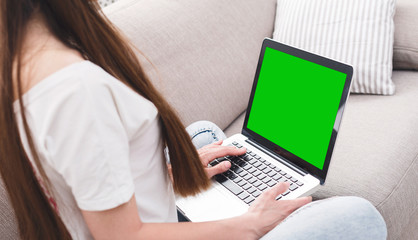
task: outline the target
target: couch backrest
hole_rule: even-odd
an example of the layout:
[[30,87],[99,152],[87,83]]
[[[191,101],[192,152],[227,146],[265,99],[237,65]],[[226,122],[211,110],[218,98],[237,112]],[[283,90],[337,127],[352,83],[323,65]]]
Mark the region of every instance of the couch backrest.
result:
[[393,61],[394,70],[395,69],[418,70],[418,2],[417,0],[397,0],[396,7],[396,13],[394,17],[395,29]]
[[276,0],[206,0],[202,1],[192,0],[130,0],[118,2],[105,9],[107,15],[127,36],[140,51],[154,64],[158,74],[147,61],[143,61],[145,69],[156,86],[177,111],[185,125],[197,120],[210,120],[224,128],[246,109],[261,45],[263,38],[272,36],[274,23]]

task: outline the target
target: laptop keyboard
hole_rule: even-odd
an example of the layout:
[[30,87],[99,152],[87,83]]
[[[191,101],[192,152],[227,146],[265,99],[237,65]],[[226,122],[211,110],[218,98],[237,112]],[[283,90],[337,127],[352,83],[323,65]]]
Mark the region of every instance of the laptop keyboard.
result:
[[[209,163],[212,167],[223,161],[231,161],[231,168],[227,171],[221,174],[215,175],[215,180],[221,184],[243,201],[249,205],[264,191],[280,182],[290,182],[289,190],[279,195],[276,199],[278,200],[304,185],[303,183],[281,169],[271,164],[267,161],[251,151],[248,148],[246,154],[239,156],[228,156],[216,159]],[[238,148],[242,148],[243,146],[237,142],[233,142],[232,145]]]

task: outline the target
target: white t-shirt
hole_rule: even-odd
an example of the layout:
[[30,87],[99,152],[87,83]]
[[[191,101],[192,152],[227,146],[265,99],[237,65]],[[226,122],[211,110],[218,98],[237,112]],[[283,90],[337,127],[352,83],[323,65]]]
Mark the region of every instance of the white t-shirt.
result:
[[[83,61],[66,67],[48,77],[31,89],[23,97],[26,115],[42,164],[51,183],[58,211],[74,239],[89,239],[91,236],[79,210],[98,211],[114,208],[128,201],[135,194],[139,214],[143,222],[175,222],[177,219],[174,195],[170,181],[167,176],[160,128],[157,110],[153,104],[107,73],[99,67],[88,61]],[[18,101],[14,103],[15,111],[18,117],[24,145],[28,153],[27,139],[23,132]]]

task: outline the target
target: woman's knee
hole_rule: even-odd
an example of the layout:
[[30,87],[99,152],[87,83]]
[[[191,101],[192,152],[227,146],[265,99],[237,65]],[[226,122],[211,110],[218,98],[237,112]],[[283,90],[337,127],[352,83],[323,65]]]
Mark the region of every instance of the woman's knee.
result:
[[224,140],[226,137],[224,133],[215,123],[208,121],[198,121],[189,125],[186,129],[186,130],[189,134],[193,143],[197,149],[198,149],[204,146],[220,140]]
[[376,208],[367,200],[363,198],[351,196],[345,197],[337,197],[323,200],[318,202],[324,206],[318,208],[328,212],[328,217],[323,224],[331,223],[341,235],[352,235],[342,239],[386,239],[387,235],[387,231],[386,224],[383,218]]
[[[383,218],[374,205],[367,200],[363,198],[357,197],[339,197],[338,200],[341,201],[341,206],[347,206],[346,213],[351,216],[352,222],[363,223],[368,228],[374,231],[378,235],[385,239],[387,235],[387,229],[386,224]],[[375,239],[380,239],[379,237]]]
[[338,197],[322,200],[325,202],[330,201],[334,209],[344,209],[345,214],[352,216],[354,218],[365,218],[373,220],[378,223],[385,224],[384,220],[376,208],[369,201],[365,199],[360,197],[350,196],[344,197]]
[[263,239],[354,239],[386,239],[387,233],[386,225],[381,215],[371,203],[363,198],[355,197],[337,197],[313,202],[297,210],[286,219]]

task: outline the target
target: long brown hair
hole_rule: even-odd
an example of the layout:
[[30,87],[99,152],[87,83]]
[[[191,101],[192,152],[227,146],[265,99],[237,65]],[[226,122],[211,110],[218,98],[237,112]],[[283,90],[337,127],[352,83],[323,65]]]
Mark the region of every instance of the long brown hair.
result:
[[[0,119],[0,171],[17,218],[20,234],[23,239],[66,239],[71,238],[68,231],[57,213],[51,205],[45,192],[50,188],[50,184],[40,162],[25,114],[21,110],[24,130],[27,137],[32,157],[43,181],[42,187],[37,179],[26,152],[20,138],[19,129],[13,107],[14,98],[13,94],[16,90],[19,94],[20,106],[23,110],[22,92],[20,78],[22,47],[25,28],[33,15],[38,13],[42,15],[49,30],[61,41],[69,47],[77,50],[88,60],[98,65],[147,99],[154,103],[158,110],[164,140],[169,150],[170,160],[172,164],[173,184],[175,192],[183,196],[196,194],[210,185],[197,153],[183,125],[173,110],[153,86],[143,70],[130,44],[119,34],[117,30],[103,14],[97,1],[79,0],[0,0],[1,30],[1,55],[0,104],[1,108]],[[15,62],[17,67],[16,87],[13,83],[13,66]]]

